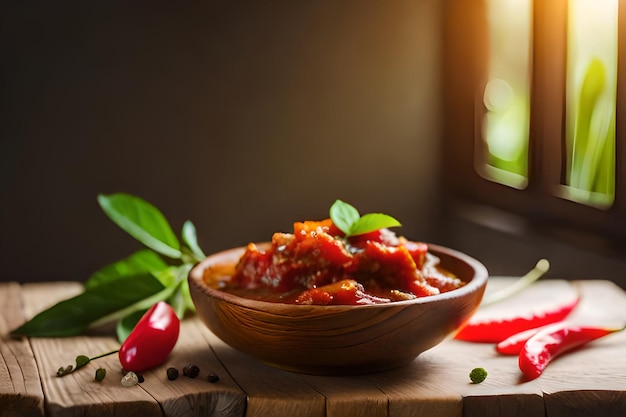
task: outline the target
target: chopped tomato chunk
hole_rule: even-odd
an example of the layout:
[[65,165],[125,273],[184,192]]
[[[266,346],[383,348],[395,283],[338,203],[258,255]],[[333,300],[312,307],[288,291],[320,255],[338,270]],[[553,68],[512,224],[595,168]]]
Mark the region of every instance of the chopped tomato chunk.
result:
[[411,255],[419,269],[422,269],[426,261],[426,256],[428,252],[428,245],[424,243],[418,242],[413,242],[402,238],[401,243],[408,251]]

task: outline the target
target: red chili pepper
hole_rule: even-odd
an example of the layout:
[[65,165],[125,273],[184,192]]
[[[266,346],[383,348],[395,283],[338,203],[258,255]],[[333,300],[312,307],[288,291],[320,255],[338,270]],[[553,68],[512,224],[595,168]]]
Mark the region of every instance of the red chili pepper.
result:
[[513,335],[503,340],[496,345],[496,351],[501,354],[506,355],[519,355],[523,348],[525,343],[533,336],[542,330],[555,324],[550,324],[550,325],[529,329]]
[[122,345],[118,355],[123,368],[127,371],[133,371],[140,372],[163,363],[174,347],[177,341],[180,327],[180,322],[173,308],[165,302],[161,301],[152,306],[142,317]]
[[540,376],[551,360],[563,353],[592,341],[624,329],[625,328],[608,328],[577,326],[563,322],[550,326],[539,331],[527,341],[519,355],[519,367],[523,374],[529,379],[534,379]]
[[456,334],[455,338],[459,340],[488,343],[498,343],[513,335],[517,334],[523,331],[544,326],[553,323],[563,320],[572,312],[579,302],[579,297],[575,297],[574,299],[566,303],[544,311],[527,315],[504,319],[470,320],[467,325]]

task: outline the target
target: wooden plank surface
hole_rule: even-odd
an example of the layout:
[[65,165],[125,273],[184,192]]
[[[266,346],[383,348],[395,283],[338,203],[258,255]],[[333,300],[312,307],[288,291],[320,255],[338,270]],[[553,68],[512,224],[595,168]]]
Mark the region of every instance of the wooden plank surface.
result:
[[302,380],[300,375],[276,369],[258,362],[250,357],[230,348],[210,332],[206,330],[212,349],[234,379],[247,395],[247,407],[245,415],[249,417],[292,416],[315,417],[324,416],[325,399],[321,394],[315,391]]
[[[196,320],[184,320],[180,332],[186,336],[180,338],[167,364],[144,374],[145,382],[132,387],[121,386],[122,371],[116,354],[90,363],[83,369],[62,378],[55,376],[57,368],[74,363],[74,358],[80,354],[94,356],[117,349],[119,345],[109,331],[107,335],[92,334],[87,336],[60,338],[32,338],[31,343],[34,356],[39,366],[40,377],[46,400],[46,416],[159,416],[211,415],[240,416],[245,414],[246,396],[210,350],[206,336],[207,330]],[[24,285],[24,308],[27,318],[42,310],[36,306],[47,306],[79,292],[81,287],[75,283]],[[173,382],[166,379],[166,370],[170,365],[181,369],[190,362],[198,365],[203,372],[197,379],[180,378]],[[107,376],[100,384],[94,380],[95,370],[99,367],[107,368]],[[210,384],[206,378],[210,371],[220,375],[219,384]]]
[[16,283],[8,283],[0,285],[0,331],[2,335],[2,341],[0,345],[0,416],[42,416],[44,412],[44,397],[36,362],[28,340],[14,340],[7,336],[10,331],[24,322],[25,318],[21,303],[21,287]]
[[[551,417],[567,417],[598,416],[615,417],[626,416],[626,331],[596,341],[554,361],[538,382],[543,391],[547,414]],[[598,324],[608,327],[622,327],[626,320],[626,293],[609,283],[602,281],[579,281],[575,284],[583,298],[580,306],[575,311],[570,319],[577,323],[593,325]]]
[[[236,416],[324,416],[337,417],[363,415],[404,417],[423,416],[543,416],[554,417],[593,415],[626,416],[626,332],[612,335],[554,361],[539,379],[525,382],[517,366],[517,358],[497,355],[493,345],[463,342],[449,339],[418,357],[410,366],[391,371],[355,377],[330,377],[303,375],[272,368],[228,347],[203,326],[196,318],[183,320],[179,341],[166,364],[144,374],[145,382],[129,389],[120,385],[121,371],[116,355],[100,359],[75,373],[62,378],[54,376],[57,368],[73,363],[77,354],[92,356],[118,348],[118,344],[109,329],[83,336],[66,338],[12,340],[4,337],[1,348],[2,360],[0,371],[0,416],[26,415],[41,416],[129,416],[138,415],[190,416],[201,415]],[[578,281],[572,285],[563,281],[542,281],[528,291],[492,309],[495,314],[506,314],[541,304],[540,300],[555,299],[576,291],[583,295],[581,303],[570,319],[575,322],[605,326],[622,326],[626,318],[626,293],[608,281]],[[74,283],[28,284],[0,283],[1,330],[3,335],[45,307],[80,291],[80,285]],[[165,374],[166,367],[174,366],[180,369],[190,362],[201,367],[201,374],[196,380],[180,376],[176,381],[168,381]],[[472,385],[468,376],[470,369],[481,366],[489,371],[487,381]],[[98,366],[107,368],[107,376],[102,383],[94,382],[93,375]],[[491,280],[488,290],[492,291],[511,282],[506,280]],[[205,377],[210,371],[220,375],[219,383],[209,383]]]
[[[75,364],[75,356],[80,355],[94,356],[117,349],[118,345],[113,337],[98,335],[61,338],[32,338],[30,342],[39,368],[40,376],[46,400],[46,416],[95,416],[118,415],[136,416],[157,415],[161,413],[158,403],[146,392],[140,389],[127,389],[120,384],[121,376],[120,366],[115,355],[103,358],[93,362],[76,372],[61,378],[56,376],[56,372],[59,367]],[[56,283],[58,284],[25,285],[23,299],[25,313],[26,317],[31,317],[43,307],[51,305],[57,300],[72,296],[80,291],[80,287],[73,283]],[[94,380],[95,370],[99,367],[107,368],[107,377],[101,384]]]

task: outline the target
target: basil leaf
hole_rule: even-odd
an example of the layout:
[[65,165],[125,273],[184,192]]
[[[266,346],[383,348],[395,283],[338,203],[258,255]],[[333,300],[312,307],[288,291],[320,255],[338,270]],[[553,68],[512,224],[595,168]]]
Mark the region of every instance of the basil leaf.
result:
[[110,314],[106,315],[91,323],[89,327],[96,327],[115,320],[119,320],[137,310],[142,309],[147,309],[157,302],[166,300],[179,290],[180,282],[177,282],[172,285],[164,287],[164,289],[137,302],[121,309],[115,311]]
[[116,332],[118,340],[122,344],[130,334],[138,322],[148,310],[142,308],[131,313],[118,321],[116,328]]
[[401,226],[400,222],[394,218],[388,215],[380,213],[369,213],[359,218],[351,227],[349,235],[352,236],[368,233],[380,229]]
[[18,335],[36,337],[57,337],[79,335],[95,323],[102,322],[103,318],[112,317],[117,313],[144,301],[153,302],[152,298],[164,291],[164,286],[156,278],[149,274],[141,274],[132,276],[123,277],[86,290],[77,296],[64,300],[41,312],[24,324],[11,332],[12,335]]
[[170,258],[181,258],[180,244],[167,220],[157,208],[140,198],[122,193],[105,196],[101,194],[97,197],[101,207],[111,220],[115,222],[122,229],[151,249]]
[[338,199],[337,199],[330,208],[330,217],[336,227],[337,227],[347,235],[348,237],[351,233],[352,226],[360,219],[360,215],[357,209],[353,206]]
[[164,260],[156,253],[148,249],[143,249],[121,260],[115,262],[104,267],[92,274],[85,284],[85,288],[89,289],[110,281],[126,276],[160,271],[166,269],[168,266]]
[[182,239],[192,252],[197,263],[207,257],[206,256],[200,247],[197,241],[197,234],[195,226],[192,222],[188,220],[183,224],[182,233]]
[[332,221],[340,230],[344,232],[346,237],[364,234],[377,230],[385,228],[401,226],[400,222],[391,216],[380,213],[371,213],[361,216],[356,208],[351,205],[340,200],[336,200],[330,209],[330,216]]

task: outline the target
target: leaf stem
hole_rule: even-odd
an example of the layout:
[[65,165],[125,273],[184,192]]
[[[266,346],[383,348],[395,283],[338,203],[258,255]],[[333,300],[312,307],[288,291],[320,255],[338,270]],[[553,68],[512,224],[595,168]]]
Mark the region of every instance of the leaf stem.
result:
[[105,353],[101,354],[90,358],[90,362],[91,361],[104,357],[117,353],[120,350],[118,349]]
[[545,259],[540,259],[534,268],[518,279],[511,285],[503,289],[493,293],[486,297],[484,297],[480,305],[483,306],[496,303],[524,289],[536,281],[548,271],[550,266],[549,261]]
[[66,367],[61,367],[57,370],[56,375],[58,377],[62,377],[74,372],[82,368],[92,361],[97,359],[111,355],[116,353],[120,350],[114,350],[109,352],[92,357],[89,357],[85,355],[78,355],[75,360],[76,364],[75,366],[69,365]]

